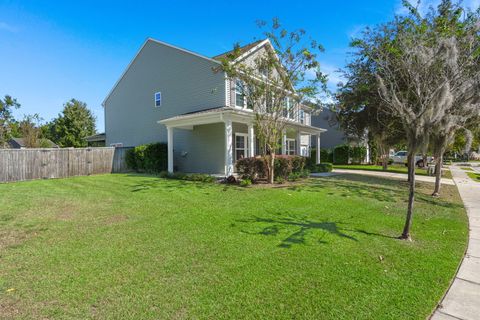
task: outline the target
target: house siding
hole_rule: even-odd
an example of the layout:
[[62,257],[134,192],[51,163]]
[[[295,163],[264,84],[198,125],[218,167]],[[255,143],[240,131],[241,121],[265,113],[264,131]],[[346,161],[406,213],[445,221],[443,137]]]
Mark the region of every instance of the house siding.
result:
[[[213,68],[219,65],[209,60],[154,41],[149,40],[139,53],[113,91],[104,103],[106,135],[106,146],[115,143],[121,143],[125,146],[134,146],[154,142],[167,142],[167,137],[166,127],[156,121],[186,113],[225,105],[225,74],[221,72],[214,73]],[[162,92],[162,105],[158,108],[154,106],[154,92]],[[179,136],[179,143],[188,142],[188,134],[184,133]],[[176,148],[181,149],[185,147],[180,145]]]

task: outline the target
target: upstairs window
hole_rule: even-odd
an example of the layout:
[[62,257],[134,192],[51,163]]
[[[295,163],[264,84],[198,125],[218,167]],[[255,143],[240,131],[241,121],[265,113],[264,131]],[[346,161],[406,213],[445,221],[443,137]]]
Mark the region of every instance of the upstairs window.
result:
[[301,124],[305,124],[305,114],[304,110],[300,110],[299,114],[300,122]]
[[243,83],[242,81],[237,79],[235,85],[235,106],[238,107],[244,108],[245,106],[245,96],[243,90]]
[[156,92],[154,95],[155,107],[160,107],[161,105],[161,92]]

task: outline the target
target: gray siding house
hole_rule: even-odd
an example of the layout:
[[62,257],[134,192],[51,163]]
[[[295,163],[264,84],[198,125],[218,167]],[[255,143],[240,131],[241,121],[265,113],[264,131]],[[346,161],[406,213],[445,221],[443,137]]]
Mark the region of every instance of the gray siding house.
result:
[[[168,142],[168,171],[195,172],[228,175],[234,173],[235,161],[239,158],[258,155],[259,149],[253,126],[254,122],[254,114],[243,102],[241,106],[235,88],[235,79],[229,79],[225,73],[219,69],[221,55],[211,58],[152,39],[148,38],[103,102],[105,115],[106,145],[126,147],[155,142]],[[296,119],[292,118],[282,140],[282,153],[308,155],[312,134],[320,143],[320,134],[326,130],[311,126],[310,108],[299,105],[301,109]],[[267,46],[271,46],[269,40],[263,40],[241,47],[242,54],[238,59],[248,63]]]

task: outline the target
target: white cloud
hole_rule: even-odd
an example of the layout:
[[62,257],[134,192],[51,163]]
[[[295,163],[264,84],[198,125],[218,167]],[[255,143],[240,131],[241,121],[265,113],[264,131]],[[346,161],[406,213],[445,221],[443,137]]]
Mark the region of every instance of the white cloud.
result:
[[337,66],[331,64],[325,63],[320,63],[321,71],[327,75],[328,75],[328,85],[329,89],[335,91],[339,82],[345,83],[345,78],[340,74],[339,69]]
[[361,25],[356,25],[351,29],[347,32],[348,37],[351,39],[359,37],[362,35],[362,32],[367,26],[363,24],[359,24]]
[[0,22],[0,31],[2,30],[10,32],[17,32],[18,30],[17,28],[5,22],[1,21]]

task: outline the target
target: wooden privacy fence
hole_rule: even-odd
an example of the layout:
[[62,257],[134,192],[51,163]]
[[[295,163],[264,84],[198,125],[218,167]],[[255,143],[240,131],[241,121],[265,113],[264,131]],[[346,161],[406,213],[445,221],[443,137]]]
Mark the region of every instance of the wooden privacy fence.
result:
[[125,157],[126,151],[130,148],[98,147],[90,148],[40,149],[0,149],[0,182],[10,182],[26,180],[58,178],[107,173],[127,172]]

